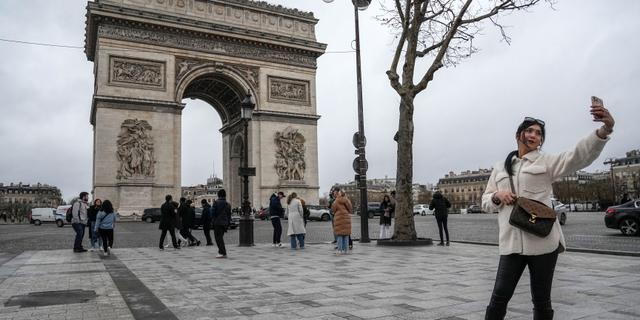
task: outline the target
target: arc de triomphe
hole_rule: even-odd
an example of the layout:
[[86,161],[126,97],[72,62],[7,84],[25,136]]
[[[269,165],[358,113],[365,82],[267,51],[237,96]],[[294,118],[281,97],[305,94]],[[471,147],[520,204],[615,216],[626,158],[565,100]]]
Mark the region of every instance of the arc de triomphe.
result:
[[[326,45],[316,41],[314,29],[317,22],[313,14],[257,1],[243,0],[97,0],[88,3],[85,50],[88,60],[93,61],[95,82],[90,121],[94,128],[93,189],[94,197],[111,200],[121,215],[141,214],[144,208],[161,206],[167,193],[179,198],[181,189],[181,113],[184,107],[183,99],[196,98],[207,102],[216,110],[222,121],[224,184],[233,207],[240,204],[241,179],[238,174],[244,142],[249,146],[249,165],[256,167],[256,176],[250,179],[250,200],[255,207],[266,205],[270,194],[277,190],[298,193],[310,203],[318,203],[317,120],[315,92],[316,59],[325,52]],[[244,137],[240,117],[240,103],[248,92],[255,98],[256,107],[249,128],[248,137]]]

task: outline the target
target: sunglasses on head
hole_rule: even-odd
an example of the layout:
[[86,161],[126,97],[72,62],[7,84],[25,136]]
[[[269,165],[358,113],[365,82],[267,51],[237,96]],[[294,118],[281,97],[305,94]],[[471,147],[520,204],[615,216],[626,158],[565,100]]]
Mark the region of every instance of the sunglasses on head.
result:
[[531,117],[526,117],[525,116],[524,121],[529,122],[533,122],[538,124],[544,127],[545,126],[545,122],[542,120]]

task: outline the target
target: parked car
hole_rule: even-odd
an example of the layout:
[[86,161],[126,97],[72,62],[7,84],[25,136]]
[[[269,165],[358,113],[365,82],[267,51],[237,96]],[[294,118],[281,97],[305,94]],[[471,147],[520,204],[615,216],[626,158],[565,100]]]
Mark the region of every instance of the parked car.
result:
[[56,208],[56,216],[58,216],[62,217],[62,220],[58,221],[59,220],[56,220],[56,224],[58,227],[62,227],[67,223],[66,218],[66,214],[69,208],[71,208],[71,205],[61,205]]
[[636,236],[640,235],[639,229],[640,225],[640,200],[633,200],[617,206],[610,206],[605,212],[604,220],[606,227],[620,230],[624,235],[631,236]]
[[60,227],[64,226],[65,222],[65,218],[66,210],[64,214],[58,214],[57,209],[53,208],[32,208],[28,213],[28,217],[31,224],[38,226],[44,223],[55,223]]
[[[380,202],[368,202],[367,205],[367,209],[368,217],[370,218],[374,218],[375,216],[379,216],[383,214],[383,210],[381,209],[380,208]],[[355,211],[357,215],[360,215],[359,207],[353,209]]]
[[255,215],[255,219],[265,220],[269,220],[270,218],[269,208],[262,208],[256,212]]
[[161,209],[159,208],[148,208],[143,210],[142,221],[146,221],[148,223],[152,223],[158,221],[160,221],[161,215]]
[[467,209],[467,213],[483,213],[482,209],[480,205],[470,205]]
[[306,205],[309,210],[310,214],[308,220],[329,221],[330,219],[330,214],[329,210],[326,206],[314,205]]
[[552,198],[552,205],[560,224],[565,225],[567,217],[567,205],[563,204],[563,203],[556,199]]
[[[202,207],[196,207],[195,210],[195,217],[193,227],[194,229],[198,229],[202,227]],[[231,220],[230,226],[229,227],[230,229],[234,229],[238,227],[240,218],[239,213],[239,209],[232,209]]]
[[413,214],[416,215],[420,214],[418,215],[424,216],[428,214],[433,214],[433,211],[429,209],[429,206],[425,204],[418,204],[413,206]]

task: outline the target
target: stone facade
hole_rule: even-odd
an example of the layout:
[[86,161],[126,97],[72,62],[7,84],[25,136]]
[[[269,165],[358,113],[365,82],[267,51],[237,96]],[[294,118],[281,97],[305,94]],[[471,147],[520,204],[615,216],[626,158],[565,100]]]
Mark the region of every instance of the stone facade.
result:
[[626,153],[625,157],[611,159],[611,169],[613,172],[615,188],[618,197],[621,198],[624,193],[628,193],[633,198],[640,198],[640,149],[632,150]]
[[466,209],[469,205],[481,205],[482,197],[491,173],[492,169],[480,169],[476,171],[472,171],[468,170],[457,174],[453,172],[446,174],[444,178],[439,179],[437,186],[437,189],[450,201],[452,210]]
[[64,203],[60,191],[57,187],[39,183],[33,184],[11,183],[7,186],[0,182],[0,223],[29,223],[29,210],[33,208],[43,207],[54,208]]
[[[256,208],[267,204],[269,196],[274,191],[297,192],[311,203],[318,203],[317,119],[315,89],[316,59],[324,52],[326,45],[316,42],[314,29],[317,21],[312,14],[256,1],[241,0],[206,1],[202,0],[102,0],[88,3],[85,50],[88,59],[94,62],[95,88],[90,120],[94,127],[94,153],[93,192],[95,197],[111,200],[122,216],[139,216],[144,208],[160,206],[166,194],[181,195],[181,112],[187,105],[182,101],[187,98],[200,99],[210,104],[222,118],[223,156],[223,175],[229,199],[233,207],[240,204],[240,178],[238,174],[244,142],[249,146],[249,166],[256,167],[257,176],[250,178],[250,200]],[[249,92],[257,104],[245,138],[240,117],[240,103]],[[277,146],[276,134],[295,131],[294,148],[284,150]],[[292,168],[293,175],[284,177],[273,164],[283,157],[296,159],[286,164]]]

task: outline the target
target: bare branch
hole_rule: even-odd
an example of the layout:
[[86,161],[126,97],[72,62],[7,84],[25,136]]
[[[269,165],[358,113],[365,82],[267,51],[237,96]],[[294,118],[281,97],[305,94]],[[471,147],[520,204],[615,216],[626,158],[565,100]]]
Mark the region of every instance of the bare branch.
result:
[[436,71],[440,69],[443,65],[442,61],[448,48],[451,41],[455,35],[462,21],[462,18],[471,4],[472,0],[466,0],[460,11],[455,19],[452,23],[451,27],[446,36],[441,46],[439,51],[432,64],[423,77],[419,83],[414,87],[413,91],[415,95],[425,89],[429,81],[431,81]]

